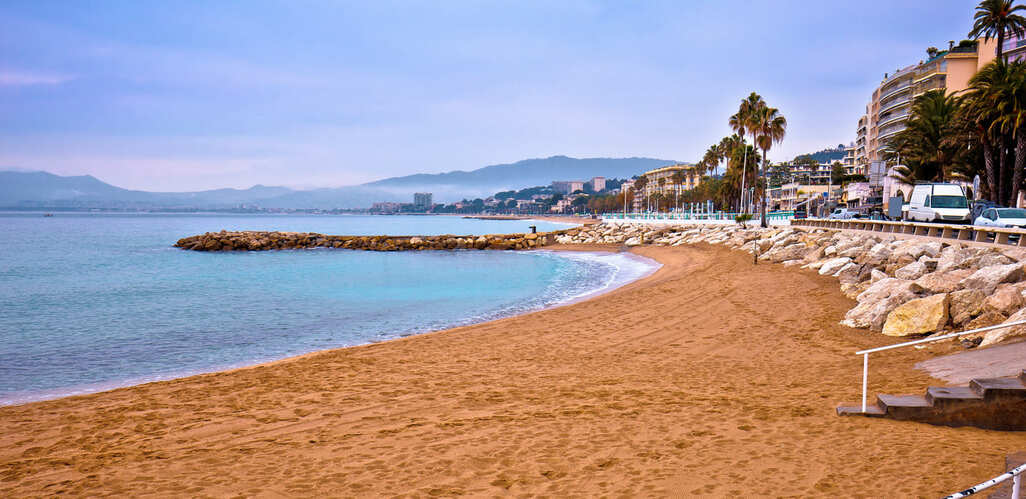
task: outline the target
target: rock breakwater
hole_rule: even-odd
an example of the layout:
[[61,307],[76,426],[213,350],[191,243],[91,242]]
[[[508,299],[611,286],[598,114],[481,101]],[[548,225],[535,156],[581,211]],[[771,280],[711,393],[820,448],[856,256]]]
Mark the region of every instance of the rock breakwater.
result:
[[197,251],[255,251],[322,248],[331,248],[374,251],[404,251],[462,249],[518,250],[536,248],[553,242],[555,237],[562,235],[565,230],[545,233],[509,234],[473,236],[440,235],[436,236],[359,236],[327,235],[316,233],[247,231],[219,231],[179,239],[174,246],[183,249]]
[[[799,267],[837,278],[842,293],[857,302],[841,323],[851,327],[864,328],[894,336],[922,336],[949,330],[960,331],[1026,319],[1026,251],[1018,248],[1002,248],[922,238],[908,238],[882,233],[861,233],[809,227],[745,228],[731,225],[709,226],[684,225],[658,226],[606,223],[569,230],[554,237],[559,244],[623,244],[629,246],[648,244],[675,246],[700,243],[718,244],[757,255],[759,261]],[[988,331],[974,338],[962,337],[965,346],[988,345],[1026,335],[1026,325]]]

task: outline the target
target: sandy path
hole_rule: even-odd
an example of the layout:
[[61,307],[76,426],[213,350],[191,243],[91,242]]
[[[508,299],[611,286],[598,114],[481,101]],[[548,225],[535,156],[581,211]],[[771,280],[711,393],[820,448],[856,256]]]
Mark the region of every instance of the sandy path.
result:
[[[0,409],[0,496],[96,495],[215,496],[320,496],[443,495],[660,496],[664,495],[936,497],[1002,472],[1005,454],[1026,448],[1026,434],[834,416],[835,404],[857,398],[862,364],[852,351],[894,340],[836,325],[851,303],[839,294],[835,279],[773,265],[752,266],[750,256],[714,248],[645,248],[635,250],[665,264],[654,276],[586,302],[509,319],[361,347],[318,353],[270,365]],[[931,353],[911,350],[874,357],[872,391],[920,392],[932,380],[911,366]],[[933,353],[954,351],[944,344]]]

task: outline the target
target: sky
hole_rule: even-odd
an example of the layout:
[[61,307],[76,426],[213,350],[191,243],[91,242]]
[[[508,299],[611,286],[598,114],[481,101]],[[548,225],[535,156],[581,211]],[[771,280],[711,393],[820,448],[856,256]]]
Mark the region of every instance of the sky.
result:
[[581,157],[649,157],[693,162],[730,131],[726,121],[744,97],[754,90],[788,119],[787,137],[768,154],[774,162],[855,140],[855,125],[883,74],[920,61],[926,48],[965,38],[976,2],[962,0],[762,1],[486,1],[307,1],[6,0],[0,4],[0,169],[43,170],[62,175],[89,174],[120,187],[158,191],[183,191],[264,184],[304,188],[352,185],[393,176],[461,170],[554,155]]

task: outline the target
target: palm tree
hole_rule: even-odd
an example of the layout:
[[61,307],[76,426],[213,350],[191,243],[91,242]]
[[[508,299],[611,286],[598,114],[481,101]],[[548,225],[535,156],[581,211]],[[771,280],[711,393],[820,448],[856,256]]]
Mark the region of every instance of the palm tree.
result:
[[762,183],[761,204],[761,226],[764,228],[768,227],[766,216],[766,171],[767,153],[774,143],[780,143],[786,134],[787,120],[780,114],[778,109],[766,106],[754,110],[752,117],[753,129],[756,133],[755,143],[762,151],[762,168],[761,175]]
[[676,170],[671,177],[671,180],[675,186],[675,191],[674,208],[677,209],[679,208],[679,196],[681,188],[681,184],[683,183],[685,177],[682,170]]
[[1020,37],[1026,36],[1026,18],[1014,12],[1026,9],[1026,6],[1014,5],[1015,0],[984,0],[977,6],[972,29],[967,35],[974,40],[982,36],[986,41],[996,37],[997,42],[996,59],[1002,62],[1003,48],[1006,33],[1009,32]]
[[[1009,130],[1018,131],[1016,113],[1010,112],[1018,105],[1014,104],[1016,94],[1021,95],[1023,65],[994,61],[983,68],[972,77],[964,97],[963,118],[974,129],[983,149],[984,161],[990,200],[999,203],[1008,203],[1012,192],[1019,185],[1013,185],[1013,180],[1016,175],[1022,176],[1018,171],[1009,176],[1009,166],[1006,160],[1007,138],[1005,132]],[[1017,151],[1017,161],[1021,159],[1021,152]]]
[[[750,133],[750,113],[755,101],[751,98],[757,95],[753,92],[748,99],[742,100],[738,112],[728,118],[728,124],[735,133],[740,136],[743,142],[746,133]],[[745,211],[745,195],[747,160],[747,154],[745,154],[742,164],[741,189],[740,188],[741,195],[739,205],[739,211]]]
[[1026,63],[1018,61],[1007,64],[1007,78],[1003,86],[1003,97],[995,101],[995,110],[998,116],[995,125],[1000,132],[1010,138],[1014,152],[1014,160],[1011,168],[1012,172],[1006,206],[1016,206],[1019,192],[1023,183],[1024,169],[1026,169]]

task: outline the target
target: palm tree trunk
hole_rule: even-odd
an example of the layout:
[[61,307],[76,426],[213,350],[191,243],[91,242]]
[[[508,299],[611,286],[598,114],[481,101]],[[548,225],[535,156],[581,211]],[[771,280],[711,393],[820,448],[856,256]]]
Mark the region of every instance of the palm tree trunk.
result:
[[1011,189],[1011,196],[1008,206],[1013,207],[1017,207],[1018,198],[1021,185],[1023,181],[1024,171],[1026,167],[1026,130],[1020,128],[1016,134],[1015,158]]
[[1009,173],[1008,149],[1005,138],[1001,136],[1001,142],[999,150],[998,167],[999,171],[998,176],[1000,195],[997,203],[1006,204],[1010,191],[1011,179]]
[[1004,30],[1003,28],[999,30],[997,38],[996,60],[1002,61],[1004,37]]
[[744,202],[745,194],[745,181],[747,154],[747,148],[742,140],[742,147],[744,147],[744,151],[742,170],[741,188],[740,193],[739,213],[743,213],[745,204]]
[[988,140],[984,139],[983,142],[983,148],[985,168],[987,176],[987,180],[989,193],[989,199],[994,202],[999,202],[1000,194],[998,186],[997,172],[994,164],[993,151],[993,147]]
[[761,181],[762,193],[760,194],[761,216],[761,228],[767,228],[768,226],[766,209],[767,209],[766,201],[767,195],[766,168],[766,161],[767,149],[763,149],[761,172]]

